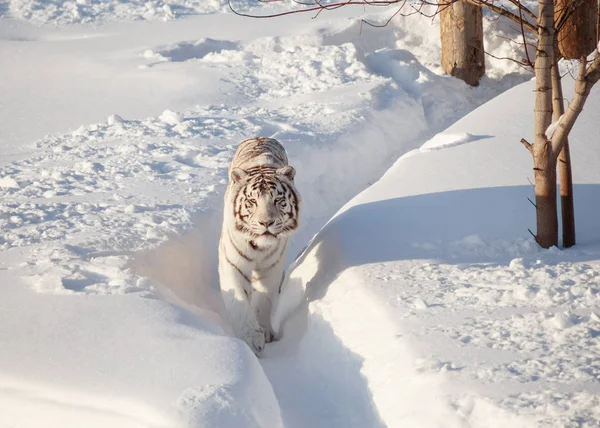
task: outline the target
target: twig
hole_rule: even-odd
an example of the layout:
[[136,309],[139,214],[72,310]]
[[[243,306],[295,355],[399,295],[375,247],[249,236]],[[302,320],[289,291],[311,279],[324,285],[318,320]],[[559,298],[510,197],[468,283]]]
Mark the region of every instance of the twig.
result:
[[[293,14],[312,12],[316,11],[319,13],[325,10],[333,10],[342,7],[352,5],[364,5],[384,7],[399,3],[407,0],[390,0],[384,1],[352,0],[324,5],[317,1],[306,3],[297,2],[295,3],[310,7],[264,15],[256,15],[239,12],[233,7],[232,0],[228,0],[229,9],[235,14],[239,16],[259,19],[280,17]],[[282,0],[262,0],[263,2],[270,3],[280,2]]]
[[406,3],[406,0],[403,0],[403,4],[399,7],[397,11],[390,16],[383,24],[376,24],[368,21],[364,19],[361,19],[361,24],[364,23],[372,27],[378,28],[382,28],[385,27],[399,14]]
[[[258,19],[279,17],[298,13],[317,12],[317,16],[324,10],[332,10],[347,6],[357,5],[383,7],[400,4],[400,10],[406,5],[406,0],[349,0],[323,5],[320,0],[316,0],[309,2],[302,2],[296,1],[296,4],[308,7],[263,15],[255,15],[236,11],[232,4],[232,0],[228,0],[229,9],[235,14],[243,17],[256,18]],[[520,19],[517,15],[505,8],[494,5],[494,0],[465,0],[474,5],[487,8],[500,15],[508,18],[519,24],[533,33],[537,33],[537,27],[525,19]],[[452,0],[444,3],[425,0],[421,0],[418,8],[411,5],[415,12],[413,13],[422,13],[421,8],[426,5],[430,5],[438,7],[445,5],[449,5],[459,0]],[[282,0],[262,0],[263,2],[270,3],[280,2]],[[528,14],[534,14],[526,8],[518,8]],[[397,15],[401,12],[397,11],[392,17]],[[391,19],[386,22],[389,23]]]
[[527,229],[529,232],[533,237],[537,244],[540,245],[539,242],[537,235],[536,235],[529,229]]
[[523,137],[520,141],[529,152],[533,155],[533,145],[530,143],[524,138]]
[[493,54],[492,54],[484,49],[483,50],[476,46],[471,46],[474,48],[479,51],[483,51],[484,54],[496,59],[501,60],[506,60],[511,61],[515,63],[525,70],[530,71],[532,71],[530,69],[534,66],[526,63],[513,58],[507,57],[499,57]]
[[[521,24],[520,27],[523,40],[525,53],[527,58],[527,63],[531,68],[535,67],[531,60],[529,55],[527,42],[526,40],[524,27],[523,22],[522,9],[519,7],[519,16],[521,20]],[[521,5],[520,0],[516,0],[520,6]],[[534,17],[535,19],[535,14]]]

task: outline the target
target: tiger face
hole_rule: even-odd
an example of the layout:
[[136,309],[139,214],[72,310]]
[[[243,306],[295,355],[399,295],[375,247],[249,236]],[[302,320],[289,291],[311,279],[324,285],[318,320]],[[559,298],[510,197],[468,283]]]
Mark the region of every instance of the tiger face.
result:
[[293,182],[295,171],[293,167],[289,166],[278,168],[261,166],[245,170],[238,168],[233,168],[229,176],[236,192],[234,200],[234,217],[236,230],[251,235],[253,240],[259,239],[260,241],[265,242],[288,236],[298,228],[299,223],[298,219],[300,199]]

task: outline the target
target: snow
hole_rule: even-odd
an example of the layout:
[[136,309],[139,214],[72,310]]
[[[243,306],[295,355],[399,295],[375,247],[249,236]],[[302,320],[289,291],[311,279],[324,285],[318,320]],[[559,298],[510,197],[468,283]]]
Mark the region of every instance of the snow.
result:
[[38,23],[51,23],[61,25],[77,23],[95,23],[116,20],[168,20],[173,19],[178,15],[186,15],[192,13],[211,13],[222,10],[224,2],[217,0],[185,1],[136,0],[124,3],[118,1],[74,0],[50,2],[35,0],[9,0],[8,4],[10,13],[17,18],[29,20]]
[[[531,77],[512,64],[488,58],[488,75],[476,89],[439,73],[439,27],[425,16],[400,17],[384,29],[362,26],[357,10],[343,9],[312,20],[303,15],[257,21],[226,13],[227,2],[183,0],[141,2],[9,0],[1,10],[0,49],[10,66],[0,68],[0,194],[0,273],[3,297],[0,301],[0,425],[31,427],[110,426],[329,427],[368,426],[477,427],[590,425],[598,423],[598,304],[600,269],[596,220],[599,153],[592,147],[599,92],[594,91],[572,137],[579,245],[569,251],[538,249],[526,230],[532,226],[530,154],[517,142],[531,136],[532,82],[516,87],[489,102],[495,96]],[[227,167],[239,141],[255,134],[275,137],[286,146],[304,202],[302,229],[293,239],[290,260],[311,242],[292,267],[274,322],[285,332],[281,341],[268,346],[260,362],[242,342],[230,336],[219,294],[215,261]],[[510,55],[515,45],[500,42],[519,33],[503,20],[485,20],[486,44],[496,56]],[[362,17],[383,22],[388,12]],[[239,10],[250,10],[254,2],[239,1]]]
[[[599,421],[598,375],[599,339],[595,312],[599,306],[600,274],[597,219],[600,171],[592,166],[600,160],[593,144],[594,118],[600,103],[599,90],[595,90],[571,137],[572,142],[579,245],[569,250],[540,250],[526,230],[533,227],[534,215],[527,198],[534,192],[526,180],[532,164],[529,153],[518,145],[520,137],[531,133],[532,101],[524,102],[533,90],[533,81],[514,88],[482,106],[424,144],[425,150],[413,151],[399,159],[381,179],[344,206],[316,236],[297,263],[276,316],[278,324],[292,313],[283,333],[304,317],[321,316],[323,312],[353,316],[360,312],[339,296],[361,292],[371,297],[356,297],[361,312],[371,310],[370,304],[386,313],[393,326],[384,338],[376,340],[374,330],[380,332],[380,321],[361,324],[347,337],[349,350],[363,357],[363,374],[371,362],[387,368],[387,354],[374,356],[362,347],[390,350],[392,342],[405,347],[413,357],[390,371],[407,380],[427,373],[442,385],[429,387],[441,393],[434,400],[452,407],[467,426],[567,426],[580,423],[594,427]],[[441,414],[427,425],[426,418],[436,414],[429,408],[420,411],[398,399],[392,406],[395,413],[384,414],[385,402],[402,383],[389,385],[370,388],[385,425],[394,426],[409,417],[422,426],[452,426],[460,424]],[[330,326],[337,334],[351,322],[331,319]],[[308,308],[293,314],[293,301],[300,302],[305,295]],[[486,133],[487,139],[466,138]]]
[[0,178],[0,187],[5,188],[19,188],[19,185],[15,179],[9,176],[5,176],[5,177]]
[[560,120],[562,119],[563,115],[561,115],[558,120],[554,122],[554,121],[550,124],[545,133],[546,137],[546,138],[551,139],[559,124],[560,124]]

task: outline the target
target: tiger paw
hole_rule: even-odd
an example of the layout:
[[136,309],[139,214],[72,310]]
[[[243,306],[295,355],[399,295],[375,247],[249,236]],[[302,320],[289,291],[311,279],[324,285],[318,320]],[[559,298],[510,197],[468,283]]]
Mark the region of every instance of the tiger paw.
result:
[[278,340],[278,339],[272,329],[266,329],[265,332],[265,341],[266,343],[270,343],[274,341]]
[[244,338],[244,340],[257,357],[261,356],[265,346],[266,341],[265,332],[262,328],[258,330],[253,330],[248,333]]

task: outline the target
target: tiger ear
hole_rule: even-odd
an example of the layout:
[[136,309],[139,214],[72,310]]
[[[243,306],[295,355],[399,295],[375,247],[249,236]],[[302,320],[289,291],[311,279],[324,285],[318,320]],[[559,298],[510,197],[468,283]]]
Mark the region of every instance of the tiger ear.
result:
[[230,180],[235,183],[240,181],[244,179],[248,174],[246,171],[240,168],[233,168],[230,173]]
[[293,181],[296,173],[295,169],[291,166],[284,166],[284,167],[277,169],[277,173],[286,177],[291,181]]

